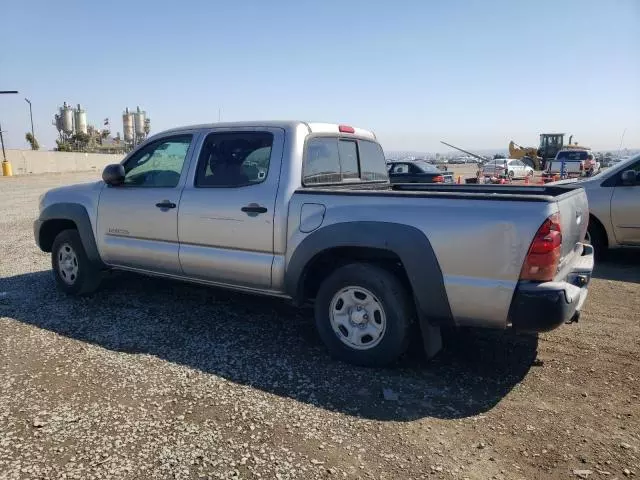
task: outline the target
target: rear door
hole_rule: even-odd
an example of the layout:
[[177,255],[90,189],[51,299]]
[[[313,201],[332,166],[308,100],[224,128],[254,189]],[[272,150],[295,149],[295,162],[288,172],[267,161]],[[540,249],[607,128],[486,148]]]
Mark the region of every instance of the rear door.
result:
[[277,128],[245,128],[229,130],[212,130],[203,136],[197,162],[190,172],[181,198],[178,221],[178,236],[180,240],[179,259],[185,274],[191,277],[225,285],[267,289],[271,287],[271,275],[274,256],[274,212],[284,145],[284,130]]
[[[621,244],[640,245],[640,160],[634,164],[623,170],[635,170],[637,179],[636,184],[632,186],[623,186],[619,178],[614,190],[611,201],[611,215],[614,232],[617,241]],[[622,173],[623,172],[619,172],[619,177]]]

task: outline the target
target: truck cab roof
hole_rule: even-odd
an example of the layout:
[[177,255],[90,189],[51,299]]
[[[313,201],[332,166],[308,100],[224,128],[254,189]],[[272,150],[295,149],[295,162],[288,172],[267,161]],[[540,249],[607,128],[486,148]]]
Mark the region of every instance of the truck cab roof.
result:
[[360,138],[376,140],[375,134],[368,130],[343,124],[319,122],[312,122],[297,120],[282,121],[274,120],[257,120],[255,121],[229,122],[223,122],[191,125],[174,128],[159,133],[150,138],[162,136],[173,133],[178,133],[195,130],[226,129],[249,127],[260,127],[281,128],[285,130],[294,130],[300,127],[305,127],[310,134],[351,134]]

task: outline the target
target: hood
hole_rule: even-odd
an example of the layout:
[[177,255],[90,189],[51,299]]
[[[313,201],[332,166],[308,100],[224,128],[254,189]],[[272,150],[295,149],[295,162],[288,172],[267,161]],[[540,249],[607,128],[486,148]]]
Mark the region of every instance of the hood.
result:
[[97,204],[100,192],[104,185],[102,181],[72,185],[55,188],[48,191],[40,197],[39,204],[40,211],[52,204],[57,203],[70,203],[81,204],[89,211],[94,209]]

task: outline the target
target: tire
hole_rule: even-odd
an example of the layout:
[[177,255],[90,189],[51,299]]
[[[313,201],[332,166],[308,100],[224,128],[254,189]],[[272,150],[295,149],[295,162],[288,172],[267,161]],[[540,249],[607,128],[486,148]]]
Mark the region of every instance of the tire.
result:
[[596,259],[601,260],[605,258],[607,253],[608,245],[605,232],[600,224],[592,218],[590,218],[587,233],[585,240],[593,246],[594,250],[594,255]]
[[75,295],[85,295],[94,292],[99,287],[102,275],[102,273],[88,258],[80,237],[77,231],[71,229],[60,232],[56,237],[53,243],[51,252],[52,266],[57,287],[66,294]]
[[515,175],[514,171],[510,170],[507,175],[509,180],[513,180]]
[[[356,263],[340,267],[324,280],[316,297],[315,306],[315,321],[318,332],[332,357],[356,365],[371,367],[389,365],[408,350],[411,326],[416,316],[413,300],[401,282],[395,275],[384,269],[370,264]],[[371,302],[357,310],[358,301]],[[341,308],[348,308],[351,313],[339,314]],[[348,338],[349,332],[353,333],[351,342]],[[350,298],[355,300],[355,305],[349,302]],[[362,299],[363,294],[372,298]]]

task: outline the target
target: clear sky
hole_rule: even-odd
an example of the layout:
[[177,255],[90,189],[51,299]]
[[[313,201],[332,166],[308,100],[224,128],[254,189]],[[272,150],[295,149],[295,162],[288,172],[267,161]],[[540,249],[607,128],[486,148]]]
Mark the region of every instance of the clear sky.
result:
[[9,148],[25,148],[24,134],[30,129],[26,95],[33,103],[36,136],[47,149],[53,147],[57,132],[50,122],[63,101],[85,106],[90,124],[100,125],[105,117],[111,118],[112,132],[122,131],[122,109],[139,105],[151,116],[153,133],[177,125],[216,121],[221,107],[223,120],[300,119],[347,123],[374,130],[387,150],[446,151],[439,139],[476,149],[505,148],[510,138],[525,146],[537,145],[539,133],[559,131],[575,135],[575,139],[596,149],[618,149],[625,128],[624,147],[640,147],[640,0],[475,0],[264,1],[97,1],[3,0],[0,4],[0,90],[20,90],[20,96],[0,95],[0,118]]

